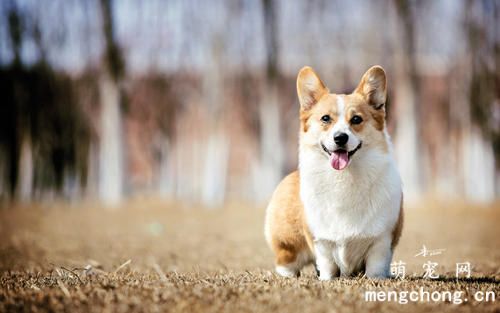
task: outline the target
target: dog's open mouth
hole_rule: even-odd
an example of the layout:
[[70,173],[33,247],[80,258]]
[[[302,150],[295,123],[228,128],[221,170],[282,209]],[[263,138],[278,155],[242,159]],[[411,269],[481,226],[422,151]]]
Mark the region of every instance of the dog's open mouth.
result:
[[358,146],[354,149],[350,151],[348,151],[344,149],[339,149],[332,151],[328,150],[322,142],[321,145],[323,149],[330,157],[330,163],[333,168],[337,170],[341,170],[345,169],[348,165],[350,161],[352,156],[361,148],[362,144],[362,142],[360,142]]

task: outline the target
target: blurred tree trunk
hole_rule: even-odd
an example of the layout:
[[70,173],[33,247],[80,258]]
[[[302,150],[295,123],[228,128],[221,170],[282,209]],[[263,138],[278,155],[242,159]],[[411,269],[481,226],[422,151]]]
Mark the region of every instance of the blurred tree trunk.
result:
[[204,156],[203,162],[204,162],[201,200],[203,204],[212,207],[219,207],[224,203],[226,192],[226,184],[228,168],[229,148],[227,137],[222,129],[216,129],[209,133],[208,141],[206,142],[203,154]]
[[397,120],[397,126],[395,138],[396,155],[404,186],[405,198],[410,200],[415,198],[422,190],[421,166],[422,162],[421,157],[424,153],[425,148],[418,142],[420,117],[417,107],[419,100],[419,83],[416,65],[415,28],[415,19],[411,1],[407,0],[394,0],[399,23],[402,27],[395,42],[400,43],[396,48],[396,73],[394,93],[395,95],[395,120]]
[[284,149],[285,145],[282,138],[280,121],[280,111],[278,95],[278,83],[279,79],[278,56],[277,11],[277,2],[273,0],[262,0],[266,54],[266,76],[264,90],[264,95],[259,104],[260,140],[260,158],[254,169],[254,186],[256,193],[256,201],[263,201],[267,199],[281,179],[283,174],[284,164]]
[[22,79],[22,74],[24,70],[21,58],[21,49],[23,38],[26,34],[23,16],[15,3],[9,8],[8,15],[8,25],[9,35],[12,45],[13,59],[12,64],[13,84],[14,88],[13,103],[5,104],[13,107],[8,111],[13,115],[9,118],[13,120],[7,122],[11,124],[8,152],[9,167],[10,195],[20,201],[27,201],[31,200],[33,188],[34,167],[33,162],[32,143],[30,133],[30,112],[26,107],[25,83]]
[[99,88],[101,109],[100,134],[100,145],[99,150],[100,154],[99,169],[99,190],[101,199],[108,204],[116,204],[121,200],[123,188],[123,162],[122,133],[122,121],[120,103],[120,94],[119,89],[115,82],[104,73],[99,82]]
[[17,183],[16,190],[16,196],[17,200],[24,202],[30,201],[32,197],[33,191],[34,165],[33,160],[33,156],[31,136],[29,135],[29,131],[24,131],[21,138],[20,147],[19,167]]
[[[461,130],[462,134],[462,167],[464,186],[463,190],[467,198],[474,201],[481,202],[493,201],[495,197],[495,180],[496,176],[495,157],[493,142],[495,138],[495,127],[491,115],[494,109],[495,101],[499,101],[500,95],[498,94],[499,70],[490,60],[498,60],[499,38],[487,38],[488,27],[495,27],[495,22],[498,17],[498,4],[493,1],[481,3],[469,0],[465,5],[464,16],[464,24],[467,41],[467,50],[466,55],[463,59],[467,74],[462,77],[468,86],[464,86],[462,93],[467,106],[462,112]],[[493,11],[488,13],[488,4]]]
[[121,107],[122,95],[120,89],[120,85],[124,75],[124,65],[121,51],[116,41],[114,34],[112,7],[111,0],[100,0],[103,25],[103,34],[105,42],[105,47],[104,70],[99,80],[99,90],[100,96],[101,112],[99,158],[99,190],[101,199],[106,203],[111,204],[116,204],[121,200],[123,193],[123,167],[122,116]]
[[158,141],[159,149],[161,157],[159,167],[159,177],[158,190],[161,196],[167,198],[172,198],[175,194],[175,168],[174,159],[172,151],[172,145],[167,137],[163,135],[158,135]]
[[229,143],[225,132],[223,115],[225,102],[224,69],[223,61],[224,59],[224,41],[220,34],[215,34],[212,40],[212,47],[211,51],[213,60],[205,71],[203,79],[203,94],[207,101],[209,116],[211,117],[207,124],[208,132],[208,138],[202,142],[202,161],[203,166],[202,170],[201,193],[201,202],[210,207],[216,207],[222,205],[225,199],[227,173],[228,169]]

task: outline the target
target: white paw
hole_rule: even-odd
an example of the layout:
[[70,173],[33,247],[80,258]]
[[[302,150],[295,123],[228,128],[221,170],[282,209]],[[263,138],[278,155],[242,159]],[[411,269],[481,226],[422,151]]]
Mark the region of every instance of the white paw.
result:
[[332,280],[333,276],[331,275],[323,275],[320,273],[319,277],[318,277],[320,281],[327,281]]
[[298,271],[289,268],[285,266],[276,266],[276,272],[280,275],[284,277],[293,278],[298,276]]

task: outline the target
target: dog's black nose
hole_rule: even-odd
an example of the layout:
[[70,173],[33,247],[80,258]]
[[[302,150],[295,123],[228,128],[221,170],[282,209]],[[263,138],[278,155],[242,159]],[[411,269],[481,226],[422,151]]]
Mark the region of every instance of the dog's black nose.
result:
[[342,132],[341,132],[334,134],[334,141],[338,146],[342,146],[346,144],[349,138],[347,134]]

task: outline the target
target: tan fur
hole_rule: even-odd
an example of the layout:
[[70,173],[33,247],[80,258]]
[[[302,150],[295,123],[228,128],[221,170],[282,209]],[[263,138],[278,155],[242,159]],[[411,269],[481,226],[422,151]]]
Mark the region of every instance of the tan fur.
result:
[[328,89],[311,67],[307,67],[302,68],[298,75],[297,82],[297,93],[301,103],[302,109],[308,109],[314,105],[323,97],[329,93]]
[[304,252],[312,255],[312,239],[306,224],[303,205],[300,199],[299,190],[299,175],[297,170],[282,180],[275,191],[267,209],[269,230],[267,228],[268,242],[276,257],[276,265],[285,265],[295,261],[299,253]]

